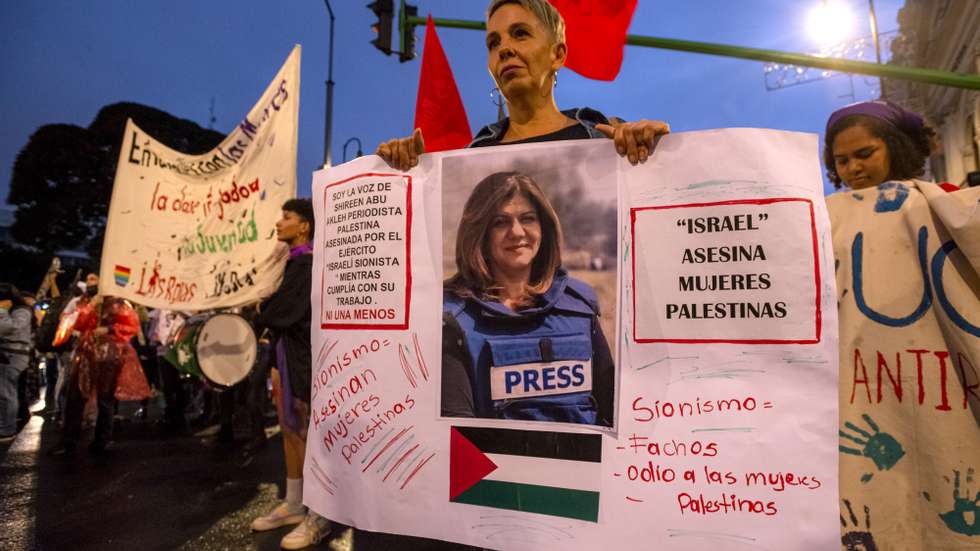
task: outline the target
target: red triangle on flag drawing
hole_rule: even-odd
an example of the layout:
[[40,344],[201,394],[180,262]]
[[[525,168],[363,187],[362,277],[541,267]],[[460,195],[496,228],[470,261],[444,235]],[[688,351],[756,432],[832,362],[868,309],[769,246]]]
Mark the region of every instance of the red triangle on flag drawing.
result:
[[414,126],[421,129],[427,153],[464,148],[470,143],[472,136],[464,107],[451,69],[436,32],[431,14],[428,19],[421,65]]
[[450,500],[454,499],[492,472],[497,469],[497,465],[490,460],[485,454],[455,428],[451,428],[450,443]]
[[587,78],[610,81],[615,79],[621,67],[628,29],[638,0],[549,0],[562,16],[566,24],[566,41],[568,52],[565,66]]

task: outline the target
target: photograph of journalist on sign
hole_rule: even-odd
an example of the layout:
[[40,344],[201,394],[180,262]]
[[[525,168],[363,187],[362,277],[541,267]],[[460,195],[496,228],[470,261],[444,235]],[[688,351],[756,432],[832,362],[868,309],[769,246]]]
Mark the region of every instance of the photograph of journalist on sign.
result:
[[[586,231],[574,239],[564,230],[558,210],[533,176],[520,171],[494,172],[479,180],[466,199],[457,226],[443,235],[454,236],[453,266],[447,266],[443,300],[442,415],[448,417],[470,417],[583,424],[612,427],[615,372],[614,358],[599,318],[615,315],[601,310],[598,292],[586,279],[602,284],[615,300],[615,270],[613,260],[574,251],[569,244],[595,240],[596,233]],[[615,198],[613,185],[609,229],[613,235],[611,257],[615,256]],[[588,201],[569,201],[575,192],[564,194],[563,207],[579,209]],[[568,185],[567,192],[575,188],[568,180],[556,180]],[[449,182],[444,165],[444,182]],[[613,269],[604,271],[604,262]],[[444,200],[444,210],[452,207]]]

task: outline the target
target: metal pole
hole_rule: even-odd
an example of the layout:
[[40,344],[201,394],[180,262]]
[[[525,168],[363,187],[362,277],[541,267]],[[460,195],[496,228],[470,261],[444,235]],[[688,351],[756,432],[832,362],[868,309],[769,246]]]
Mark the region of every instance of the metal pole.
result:
[[[777,51],[728,45],[635,35],[628,35],[626,43],[631,45],[746,59],[821,68],[841,72],[899,79],[974,90],[980,90],[980,75],[965,74],[931,69],[905,67],[889,64],[882,64]],[[433,19],[435,26],[476,30],[485,30],[485,23],[478,21],[443,19]],[[408,17],[408,23],[422,25],[427,21],[419,17]]]
[[[871,29],[875,50],[877,63],[880,65],[882,63],[876,14],[874,6],[874,0],[869,0],[869,12]],[[880,89],[880,94],[882,99],[887,99],[887,96],[885,88],[885,82],[884,78],[879,77]]]
[[332,77],[333,73],[334,28],[335,18],[329,0],[324,0],[330,17],[330,31],[328,61],[328,78],[326,82],[326,102],[325,125],[324,160],[324,167],[331,167],[332,114],[333,108],[333,94],[334,82]]

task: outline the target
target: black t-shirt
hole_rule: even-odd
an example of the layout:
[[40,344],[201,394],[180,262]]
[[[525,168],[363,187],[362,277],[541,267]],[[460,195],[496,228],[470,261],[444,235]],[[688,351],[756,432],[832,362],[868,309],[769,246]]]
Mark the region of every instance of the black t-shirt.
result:
[[574,124],[551,133],[524,139],[510,142],[502,143],[499,139],[495,140],[485,140],[473,145],[473,147],[483,147],[501,145],[512,145],[533,143],[554,141],[584,139],[591,138],[585,127],[580,124]]
[[287,261],[281,284],[275,292],[263,301],[260,314],[256,318],[254,323],[259,333],[264,328],[269,328],[280,338],[284,338],[287,370],[293,396],[309,404],[311,397],[312,363],[311,358],[311,309],[310,298],[312,283],[312,254],[301,254]]

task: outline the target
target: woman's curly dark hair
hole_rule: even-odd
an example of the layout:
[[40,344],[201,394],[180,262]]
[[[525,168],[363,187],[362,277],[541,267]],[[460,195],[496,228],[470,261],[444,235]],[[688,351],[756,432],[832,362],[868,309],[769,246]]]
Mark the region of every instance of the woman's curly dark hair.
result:
[[886,145],[890,162],[888,180],[905,180],[921,176],[924,172],[925,162],[930,153],[931,143],[936,131],[925,125],[910,134],[885,121],[865,115],[852,115],[841,119],[826,132],[823,155],[824,164],[828,178],[839,190],[842,186],[842,181],[836,170],[833,148],[833,142],[840,132],[857,125],[863,126],[875,137],[882,140]]

